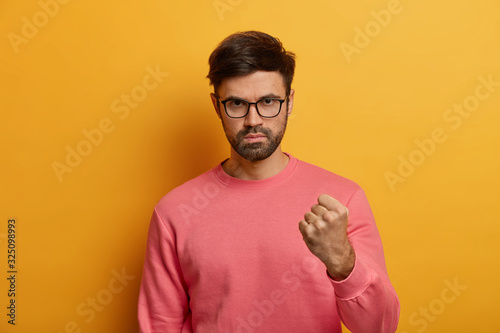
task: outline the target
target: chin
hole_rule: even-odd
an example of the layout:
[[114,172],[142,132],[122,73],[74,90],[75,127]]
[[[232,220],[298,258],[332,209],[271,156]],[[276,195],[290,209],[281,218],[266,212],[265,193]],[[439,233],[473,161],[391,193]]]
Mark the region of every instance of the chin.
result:
[[[238,154],[243,158],[251,162],[256,162],[264,160],[271,156],[275,151],[277,149],[267,149],[262,147],[256,148],[246,146],[245,148],[237,150]],[[257,144],[251,144],[252,146]]]

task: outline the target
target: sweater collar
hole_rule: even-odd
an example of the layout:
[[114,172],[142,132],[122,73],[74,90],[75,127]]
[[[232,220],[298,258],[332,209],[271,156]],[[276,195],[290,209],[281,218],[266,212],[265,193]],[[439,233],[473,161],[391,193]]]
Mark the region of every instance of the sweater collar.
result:
[[285,168],[279,173],[271,177],[259,180],[245,180],[233,177],[229,175],[223,170],[222,165],[224,161],[214,168],[215,177],[223,184],[227,186],[232,187],[246,189],[260,189],[270,187],[279,183],[288,178],[292,174],[296,167],[298,160],[288,153],[284,153],[290,158]]

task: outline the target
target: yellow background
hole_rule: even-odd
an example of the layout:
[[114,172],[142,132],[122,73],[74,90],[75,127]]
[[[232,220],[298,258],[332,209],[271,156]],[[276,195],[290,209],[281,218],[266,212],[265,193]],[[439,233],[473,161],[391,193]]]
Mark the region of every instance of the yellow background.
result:
[[[466,1],[381,0],[365,1],[265,1],[261,0],[181,1],[67,1],[63,3],[9,0],[0,2],[0,140],[1,144],[0,269],[0,332],[137,332],[136,305],[149,220],[155,203],[169,190],[219,163],[230,151],[210,102],[207,75],[209,54],[223,38],[234,31],[256,29],[280,37],[286,48],[297,53],[295,108],[283,144],[284,150],[303,160],[316,164],[358,182],[366,190],[382,236],[390,276],[401,302],[400,332],[500,332],[498,274],[499,234],[499,168],[500,86],[479,88],[482,79],[500,82],[500,3],[496,0]],[[7,325],[7,219],[17,219],[17,326]],[[53,167],[55,161],[64,165],[68,147],[85,149],[83,130],[92,131],[108,118],[114,130],[104,136],[71,172],[64,172],[59,179]],[[133,91],[148,93],[128,114],[113,112],[112,103]],[[468,116],[445,120],[453,105],[473,101],[478,88],[484,97]],[[423,156],[414,140],[428,143],[434,129],[441,129],[446,137]],[[141,87],[149,69],[165,72],[155,88],[147,91]],[[411,154],[419,166],[397,173],[402,158],[408,160]],[[107,303],[91,316],[89,302],[97,297]],[[114,274],[124,272],[131,279],[120,285]],[[465,289],[450,294],[447,283],[457,283]],[[383,25],[374,19],[380,11],[388,12]],[[387,174],[400,176],[396,182],[387,181]],[[367,29],[371,35],[363,39],[359,32]],[[36,21],[35,31],[23,26]],[[350,44],[350,56],[341,50]],[[427,320],[419,311],[429,310]]]

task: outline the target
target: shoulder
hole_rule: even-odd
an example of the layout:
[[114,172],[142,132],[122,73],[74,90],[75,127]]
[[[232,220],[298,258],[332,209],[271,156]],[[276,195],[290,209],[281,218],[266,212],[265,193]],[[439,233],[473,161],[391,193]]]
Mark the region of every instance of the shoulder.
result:
[[361,209],[369,208],[369,206],[364,190],[354,181],[318,166],[306,162],[298,161],[296,172],[297,176],[294,185],[300,188],[302,193],[310,193],[316,198],[321,194],[327,194],[333,197],[345,205],[349,205],[349,209]]
[[173,189],[163,196],[157,203],[155,208],[160,211],[165,211],[172,207],[177,207],[180,205],[190,204],[201,196],[209,196],[216,191],[219,191],[220,185],[214,173],[214,169],[211,169],[194,178],[189,180]]
[[335,198],[344,204],[346,204],[359,195],[364,193],[361,187],[355,182],[338,174],[321,167],[299,160],[296,167],[294,181],[290,185],[293,187],[300,189],[300,193],[316,198],[321,194],[327,194]]
[[303,177],[307,177],[308,181],[322,183],[326,182],[327,183],[332,184],[345,190],[354,191],[361,189],[361,187],[355,182],[349,179],[330,171],[318,166],[299,160],[298,161],[297,168],[297,172]]

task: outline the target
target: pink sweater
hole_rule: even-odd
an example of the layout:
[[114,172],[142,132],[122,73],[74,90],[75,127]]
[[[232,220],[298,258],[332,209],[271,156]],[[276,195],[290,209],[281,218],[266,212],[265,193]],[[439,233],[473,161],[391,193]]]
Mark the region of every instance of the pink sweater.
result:
[[[341,321],[354,333],[395,332],[399,317],[399,301],[387,275],[381,241],[372,213],[363,190],[351,181],[290,156],[289,165],[280,173],[264,180],[250,181],[229,177],[220,165],[171,191],[156,205],[149,228],[146,256],[138,304],[138,317],[142,333],[172,332],[276,333],[283,332],[341,332]],[[347,279],[337,283],[328,277],[324,264],[309,251],[298,228],[298,223],[322,193],[329,194],[348,207],[350,213],[348,228],[349,239],[356,253],[355,267]]]

